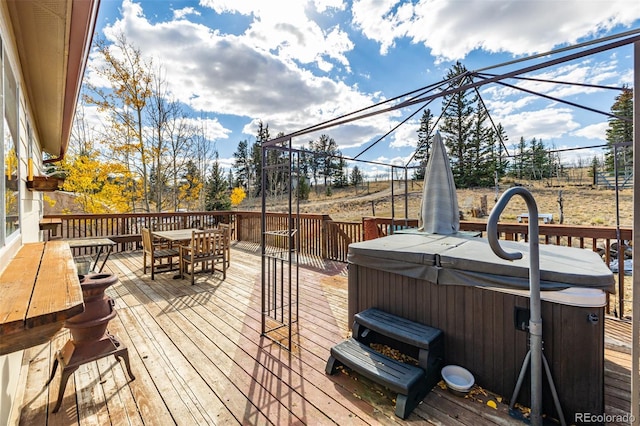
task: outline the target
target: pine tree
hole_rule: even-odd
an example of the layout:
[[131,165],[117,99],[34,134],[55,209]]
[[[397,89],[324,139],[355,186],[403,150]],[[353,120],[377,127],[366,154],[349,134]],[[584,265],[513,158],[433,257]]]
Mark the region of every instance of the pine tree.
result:
[[496,126],[496,131],[491,135],[495,137],[493,148],[494,171],[499,179],[506,174],[510,164],[508,157],[508,153],[505,148],[508,137],[504,128],[499,122]]
[[517,146],[516,147],[516,157],[512,167],[512,175],[517,179],[523,179],[527,173],[526,166],[529,162],[529,155],[524,137],[521,137]]
[[420,162],[420,167],[414,170],[414,179],[420,180],[424,179],[425,168],[429,158],[433,128],[433,116],[430,109],[425,109],[420,120],[420,126],[418,130],[418,139],[416,151],[414,157],[414,159]]
[[[633,91],[625,87],[625,90],[617,96],[610,112],[619,118],[609,118],[609,126],[606,132],[606,137],[609,148],[605,155],[605,163],[607,171],[614,172],[613,146],[617,143],[633,141]],[[617,149],[618,155],[618,170],[633,167],[633,151],[631,146],[626,147],[620,147]],[[627,121],[620,118],[625,118],[630,121]]]
[[249,190],[250,174],[251,166],[250,161],[248,144],[247,139],[239,142],[236,150],[233,155],[235,159],[234,164],[236,180],[236,186],[240,187],[247,191]]
[[310,142],[310,146],[315,155],[314,155],[316,171],[318,175],[323,177],[325,189],[331,181],[333,176],[338,168],[338,160],[337,158],[340,154],[335,140],[324,134],[319,137],[317,141]]
[[[459,91],[443,97],[443,103],[446,107],[442,113],[443,123],[440,129],[443,134],[444,142],[447,148],[451,164],[452,171],[455,182],[458,187],[467,187],[472,183],[471,172],[472,164],[469,160],[470,143],[472,128],[474,121],[474,105],[478,98],[474,95],[470,97],[467,91]],[[466,68],[458,61],[447,74],[446,80],[451,80],[467,72]],[[460,81],[464,82],[464,78]]]
[[250,154],[251,166],[254,185],[254,197],[260,196],[263,185],[266,189],[268,186],[268,182],[262,182],[262,144],[270,139],[270,135],[268,125],[265,125],[259,120],[256,138],[256,142],[252,145]]
[[335,165],[335,170],[333,174],[333,186],[336,188],[342,188],[348,186],[348,177],[347,164],[344,158],[340,157]]
[[220,166],[217,155],[211,168],[211,173],[206,183],[205,196],[205,208],[207,211],[228,210],[231,208],[231,203],[228,192],[228,183],[224,177],[223,170]]
[[355,186],[357,189],[357,186],[362,184],[364,179],[361,171],[359,167],[357,165],[353,167],[353,168],[350,175],[350,179],[351,185]]
[[307,200],[309,199],[309,195],[311,188],[310,189],[309,179],[305,176],[300,176],[298,180],[297,193],[297,195],[300,200]]
[[314,141],[309,141],[309,148],[308,148],[311,153],[308,157],[308,170],[310,171],[311,177],[313,180],[313,185],[316,189],[316,194],[318,189],[318,177],[320,166],[319,165],[321,157],[320,153],[316,151],[316,145]]
[[466,177],[463,181],[467,187],[476,186],[491,186],[494,180],[494,175],[495,165],[492,153],[495,142],[495,138],[493,129],[485,125],[488,118],[488,113],[482,104],[478,103],[471,130],[467,151],[467,158],[465,162],[469,164],[468,172]]
[[[234,177],[233,170],[230,168],[228,172],[227,178],[227,182],[229,186],[229,189],[233,188],[238,187],[236,179]],[[246,197],[246,192],[245,195]]]

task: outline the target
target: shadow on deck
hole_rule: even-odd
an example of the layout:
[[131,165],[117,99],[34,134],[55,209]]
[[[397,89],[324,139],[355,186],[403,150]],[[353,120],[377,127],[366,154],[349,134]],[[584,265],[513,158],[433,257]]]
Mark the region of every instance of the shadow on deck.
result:
[[[43,387],[49,375],[55,353],[70,337],[64,329],[49,343],[25,351],[21,379],[24,390],[20,424],[91,424],[158,424],[402,424],[409,422],[452,425],[524,424],[508,416],[508,408],[498,397],[479,389],[469,398],[460,398],[436,386],[405,422],[394,416],[394,394],[365,379],[345,372],[328,377],[324,371],[330,347],[348,337],[346,264],[309,258],[301,261],[308,266],[300,267],[300,293],[299,320],[294,336],[294,349],[289,352],[261,336],[260,293],[260,259],[257,245],[236,244],[232,251],[231,266],[223,282],[220,275],[198,275],[194,287],[170,273],[157,274],[155,282],[143,274],[141,252],[112,255],[107,267],[119,277],[119,282],[106,291],[116,302],[117,317],[109,323],[109,331],[120,339],[129,349],[135,380],[129,383],[124,366],[111,357],[82,365],[69,381],[60,412],[51,413],[56,400],[60,377],[56,376],[49,388]],[[605,401],[607,414],[628,413],[630,401],[630,324],[606,319],[607,341],[605,369]],[[489,400],[496,401],[497,409],[487,406]]]

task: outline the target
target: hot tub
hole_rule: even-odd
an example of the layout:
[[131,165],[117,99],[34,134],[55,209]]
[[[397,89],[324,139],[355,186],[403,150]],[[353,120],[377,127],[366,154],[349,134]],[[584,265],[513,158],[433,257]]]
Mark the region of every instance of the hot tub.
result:
[[[348,254],[349,270],[349,324],[354,314],[370,307],[375,307],[443,330],[445,342],[445,364],[461,365],[471,371],[479,385],[508,399],[512,395],[528,346],[527,326],[529,305],[528,279],[529,267],[528,244],[501,241],[501,246],[507,251],[523,252],[523,259],[512,261],[500,259],[492,251],[486,239],[469,237],[461,234],[445,235],[403,233],[350,245]],[[574,412],[604,413],[604,312],[607,291],[614,292],[614,276],[596,253],[582,249],[545,245],[540,245],[540,267],[544,352],[549,363],[564,413],[568,422],[574,422]],[[557,418],[550,391],[545,377],[543,391],[543,413]],[[529,379],[528,373],[517,401],[530,407]]]

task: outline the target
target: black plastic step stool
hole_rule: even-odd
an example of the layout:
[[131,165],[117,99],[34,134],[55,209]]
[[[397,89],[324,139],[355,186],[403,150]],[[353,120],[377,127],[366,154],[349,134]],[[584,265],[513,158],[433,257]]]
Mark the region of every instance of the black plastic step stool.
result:
[[440,371],[444,357],[444,339],[443,332],[439,329],[413,321],[374,308],[370,308],[364,311],[355,314],[352,334],[353,338],[368,345],[372,343],[379,343],[386,344],[416,358],[420,367],[425,370],[430,389],[440,381]]
[[[326,368],[327,375],[335,373],[337,366],[342,364],[398,393],[395,414],[404,420],[440,379],[440,371],[444,355],[444,345],[443,334],[441,330],[400,317],[374,308],[370,308],[355,315],[354,320],[352,338],[333,347]],[[419,363],[418,367],[395,360],[381,354],[369,347],[371,343],[385,344],[417,359]]]
[[429,391],[425,374],[422,368],[400,362],[379,353],[362,343],[351,338],[338,344],[331,348],[331,355],[326,366],[326,373],[330,375],[336,372],[338,366],[343,365],[384,386],[397,394],[396,400],[395,415],[405,420],[416,406],[422,401]]

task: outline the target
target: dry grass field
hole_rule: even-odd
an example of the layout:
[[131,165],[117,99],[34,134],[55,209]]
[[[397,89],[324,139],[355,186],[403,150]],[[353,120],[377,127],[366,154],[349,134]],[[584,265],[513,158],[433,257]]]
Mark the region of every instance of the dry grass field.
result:
[[[317,213],[328,214],[333,220],[348,221],[360,221],[363,217],[370,216],[391,217],[393,212],[395,217],[404,217],[406,211],[408,218],[417,218],[422,200],[422,183],[409,182],[405,196],[404,182],[395,182],[392,202],[390,182],[367,183],[361,188],[334,189],[330,197],[321,192],[317,194],[312,190],[309,201],[301,202],[300,206],[302,213]],[[558,224],[560,217],[559,196],[562,196],[564,224],[602,226],[616,226],[616,191],[609,189],[569,185],[552,187],[540,182],[526,182],[522,184],[534,195],[539,213],[553,213],[554,222]],[[496,193],[495,188],[477,188],[475,189],[457,189],[457,195],[459,207],[465,219],[474,219],[471,214],[472,208],[480,208],[482,198],[487,197],[487,215],[495,205]],[[619,225],[625,227],[631,227],[633,218],[633,189],[622,189],[618,194]],[[521,197],[513,197],[504,211],[500,221],[516,221],[519,214],[527,212],[526,204]],[[496,196],[501,196],[513,183],[502,183]],[[279,210],[278,205],[274,203],[274,210]],[[486,216],[476,219],[486,220]]]

